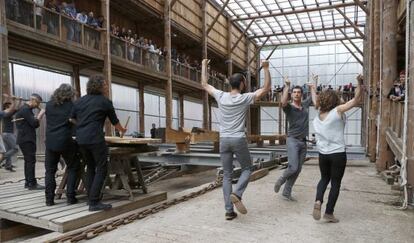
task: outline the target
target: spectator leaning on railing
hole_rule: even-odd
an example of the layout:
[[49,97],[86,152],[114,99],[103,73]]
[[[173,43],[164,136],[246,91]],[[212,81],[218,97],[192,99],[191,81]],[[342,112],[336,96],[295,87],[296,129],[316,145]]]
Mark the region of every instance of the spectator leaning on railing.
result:
[[394,81],[394,85],[391,89],[387,97],[392,100],[395,101],[404,101],[405,97],[405,73],[406,72],[402,71],[400,73],[399,79],[398,79]]

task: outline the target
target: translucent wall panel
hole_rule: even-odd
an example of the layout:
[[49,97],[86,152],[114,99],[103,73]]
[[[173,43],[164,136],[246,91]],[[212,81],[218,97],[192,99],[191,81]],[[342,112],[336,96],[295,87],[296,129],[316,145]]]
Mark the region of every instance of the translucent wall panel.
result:
[[[362,67],[341,43],[330,42],[300,47],[279,47],[270,58],[270,70],[272,78],[272,87],[279,85],[283,85],[283,76],[288,76],[294,85],[302,85],[310,81],[312,73],[319,75],[319,84],[328,86],[329,85],[336,89],[338,86],[342,86],[351,82],[356,85],[355,77],[362,72]],[[360,145],[361,125],[360,108],[348,119],[346,130],[346,142],[350,145]],[[276,117],[278,115],[277,108],[273,110],[262,109],[261,134],[269,134],[273,133],[277,123],[277,119],[269,118],[269,115],[262,115],[265,111]],[[270,54],[271,49],[261,51],[261,58],[265,58]],[[310,122],[312,122],[312,118],[315,116],[316,112],[311,108]],[[362,42],[355,41],[356,45],[362,50]],[[263,72],[261,72],[260,77],[261,84],[263,84]],[[313,133],[313,126],[310,124],[310,134]],[[355,52],[356,56],[361,54]]]
[[71,83],[71,77],[67,74],[58,73],[30,67],[18,64],[13,64],[13,68],[14,74],[10,77],[14,77],[14,91],[15,95],[28,99],[32,93],[38,93],[42,97],[44,101],[48,101],[56,88],[57,88],[63,83]]

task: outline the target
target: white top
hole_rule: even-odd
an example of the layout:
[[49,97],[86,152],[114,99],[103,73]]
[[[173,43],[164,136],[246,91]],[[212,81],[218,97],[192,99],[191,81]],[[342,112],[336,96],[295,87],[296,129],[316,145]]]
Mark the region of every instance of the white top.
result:
[[254,103],[255,95],[254,93],[250,93],[236,94],[233,95],[228,92],[224,92],[220,90],[215,90],[213,95],[217,102],[220,112],[220,137],[234,137],[241,138],[246,136],[245,124],[248,108],[249,110],[250,105]]
[[42,8],[40,8],[44,6],[44,0],[34,0],[34,1],[37,6],[42,6],[40,7],[36,7],[35,11],[36,15],[41,16],[42,16]]
[[345,142],[344,135],[345,121],[345,117],[341,117],[336,108],[334,108],[327,115],[324,120],[320,120],[319,113],[313,121],[313,125],[315,130],[316,138],[316,142],[319,153],[324,154],[330,154],[344,152],[346,147]]

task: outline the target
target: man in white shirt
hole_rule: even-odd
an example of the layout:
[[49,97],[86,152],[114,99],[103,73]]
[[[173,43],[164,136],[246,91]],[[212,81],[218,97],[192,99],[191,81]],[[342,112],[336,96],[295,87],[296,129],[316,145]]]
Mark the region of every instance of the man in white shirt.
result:
[[[262,64],[265,76],[265,81],[263,87],[254,92],[242,93],[247,87],[245,76],[241,73],[235,73],[230,78],[231,92],[224,92],[219,90],[208,84],[208,73],[207,71],[209,60],[204,59],[202,63],[202,87],[212,96],[216,99],[221,114],[220,119],[220,157],[222,164],[224,173],[223,182],[223,190],[226,212],[225,216],[227,220],[232,220],[238,216],[233,209],[233,204],[241,214],[246,214],[247,210],[241,200],[244,191],[248,184],[251,171],[252,162],[246,138],[245,123],[248,110],[253,103],[268,93],[271,88],[269,65],[269,61],[264,61]],[[241,166],[242,172],[233,194],[232,192],[233,157],[234,153]]]

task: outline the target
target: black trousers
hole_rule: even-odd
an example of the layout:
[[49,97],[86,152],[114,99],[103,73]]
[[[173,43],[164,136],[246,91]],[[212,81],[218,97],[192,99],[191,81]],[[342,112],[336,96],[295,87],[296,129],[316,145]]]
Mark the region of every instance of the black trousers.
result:
[[19,146],[22,152],[24,159],[24,165],[25,183],[25,187],[31,187],[36,185],[37,181],[35,177],[35,173],[36,155],[36,143],[30,142],[26,142],[19,144]]
[[107,173],[108,161],[108,149],[105,143],[85,145],[79,145],[81,153],[86,162],[87,166],[86,187],[88,193],[89,205],[96,205],[101,199],[101,194]]
[[45,185],[46,189],[45,192],[46,196],[46,200],[53,200],[55,196],[56,183],[55,176],[59,162],[62,156],[65,161],[66,165],[67,177],[67,182],[66,195],[68,199],[75,197],[76,193],[75,194],[76,186],[77,176],[80,166],[80,157],[78,156],[76,144],[74,143],[69,145],[67,149],[61,151],[57,151],[46,148],[45,169],[46,169],[45,176]]
[[327,154],[319,154],[319,166],[321,174],[321,179],[318,184],[317,188],[316,201],[323,202],[324,194],[326,190],[328,184],[331,183],[331,188],[329,194],[328,201],[325,212],[327,214],[333,214],[335,205],[338,198],[340,192],[341,182],[345,171],[347,160],[346,151],[341,153]]

